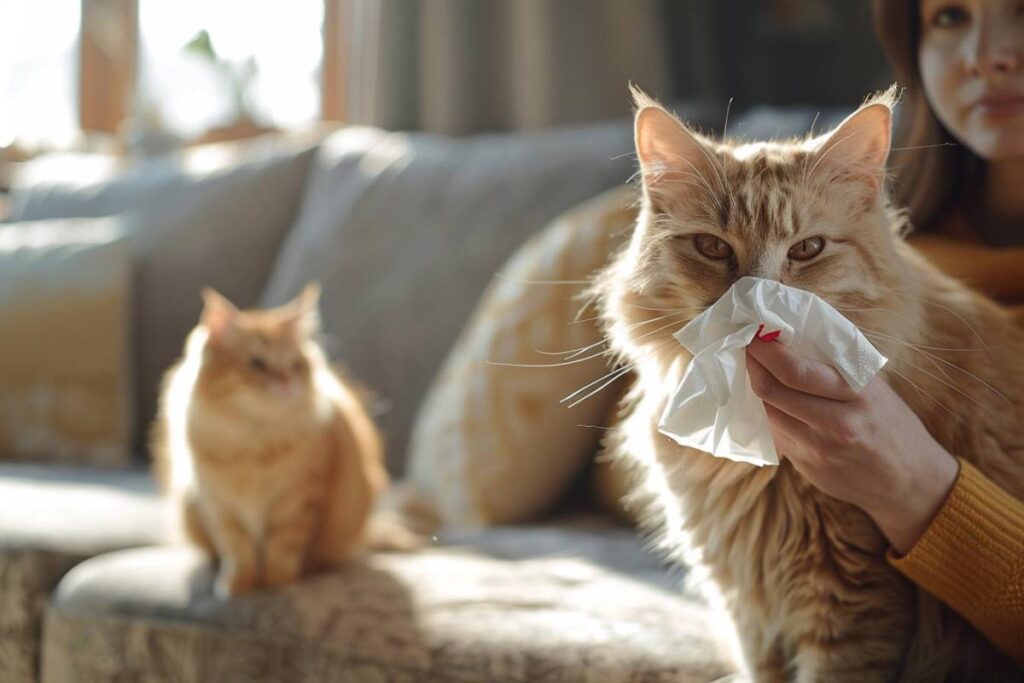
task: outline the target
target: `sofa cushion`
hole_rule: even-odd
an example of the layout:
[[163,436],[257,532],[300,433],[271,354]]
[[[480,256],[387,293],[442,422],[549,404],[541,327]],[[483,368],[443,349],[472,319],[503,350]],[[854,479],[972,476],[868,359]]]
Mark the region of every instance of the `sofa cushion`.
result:
[[65,572],[82,560],[107,551],[155,543],[164,539],[163,515],[148,473],[137,470],[104,470],[3,463],[0,467],[0,672],[5,683],[29,683],[38,680],[38,664],[43,615],[51,593]]
[[[274,593],[259,593],[223,604],[211,596],[211,567],[203,556],[185,547],[140,549],[105,555],[79,565],[62,580],[46,620],[43,680],[52,683],[77,680],[274,681],[603,681],[708,681],[730,670],[712,633],[707,608],[662,587],[569,554],[573,545],[555,554],[546,551],[564,544],[571,533],[555,531],[554,544],[544,544],[547,529],[515,530],[522,551],[530,548],[529,536],[539,538],[541,551],[503,560],[467,547],[438,547],[409,555],[377,554],[338,572],[316,576]],[[606,536],[594,531],[583,546],[604,546],[606,556],[624,556],[643,553],[628,531]]]
[[134,169],[114,179],[95,184],[42,184],[16,188],[12,198],[16,219],[120,214],[133,254],[132,300],[135,431],[134,445],[141,449],[155,411],[161,376],[181,353],[187,333],[197,323],[202,306],[200,292],[204,286],[213,286],[241,307],[257,305],[280,245],[295,215],[315,147],[262,144],[255,151],[240,158],[228,155],[232,163],[197,163],[204,158],[159,162]]
[[0,225],[0,459],[127,465],[130,461],[130,415],[128,362],[130,260],[119,220],[111,218],[38,221]]
[[582,298],[593,274],[608,262],[609,256],[628,235],[635,218],[636,189],[619,187],[564,214],[518,249],[492,281],[432,385],[415,419],[409,450],[408,472],[416,487],[433,498],[446,525],[516,524],[534,519],[555,504],[595,450],[618,394],[612,386],[601,386],[611,370],[594,308]]
[[407,439],[415,410],[486,284],[512,251],[561,212],[627,179],[632,170],[630,124],[623,122],[540,133],[495,135],[458,139],[355,128],[334,133],[321,147],[295,227],[290,233],[265,294],[264,304],[277,305],[295,296],[309,279],[323,283],[322,311],[329,352],[340,357],[355,378],[377,393],[390,408],[379,418],[389,444],[389,464],[393,472],[402,472]]

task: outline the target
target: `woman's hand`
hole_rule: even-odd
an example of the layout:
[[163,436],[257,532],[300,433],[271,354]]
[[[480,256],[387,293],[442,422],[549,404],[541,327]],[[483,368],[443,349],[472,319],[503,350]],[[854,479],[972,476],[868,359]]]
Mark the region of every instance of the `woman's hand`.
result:
[[799,356],[780,343],[755,340],[747,348],[747,366],[753,391],[764,401],[777,449],[805,478],[827,494],[860,507],[873,518],[896,551],[904,555],[922,535],[943,504],[958,476],[958,463],[927,431],[919,419],[883,379],[877,377],[857,394],[833,367]]

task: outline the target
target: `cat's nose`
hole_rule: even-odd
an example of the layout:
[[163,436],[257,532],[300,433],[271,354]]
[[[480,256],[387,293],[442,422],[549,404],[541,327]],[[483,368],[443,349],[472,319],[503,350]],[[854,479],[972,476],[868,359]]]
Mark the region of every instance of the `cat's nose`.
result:
[[762,263],[757,263],[746,269],[744,273],[742,268],[739,277],[753,277],[778,281],[779,279],[779,269],[770,264]]
[[298,383],[290,377],[283,375],[275,377],[272,383],[272,391],[283,397],[291,397],[297,393]]

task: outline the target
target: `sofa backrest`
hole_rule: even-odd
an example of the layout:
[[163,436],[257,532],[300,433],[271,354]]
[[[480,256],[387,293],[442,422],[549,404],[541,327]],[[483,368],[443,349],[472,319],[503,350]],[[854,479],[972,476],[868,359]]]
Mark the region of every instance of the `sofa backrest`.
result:
[[161,376],[180,355],[187,333],[197,323],[201,309],[200,292],[205,285],[214,287],[242,307],[258,305],[268,275],[297,210],[315,146],[287,142],[257,145],[239,162],[228,157],[222,163],[200,156],[146,165],[100,183],[62,182],[15,187],[11,221],[118,215],[131,252],[130,320],[133,423],[132,445],[140,452],[145,452],[146,435],[155,412]]
[[321,144],[297,219],[272,274],[263,301],[274,306],[294,296],[308,280],[319,280],[323,284],[322,307],[326,346],[355,379],[379,397],[379,421],[387,439],[390,469],[397,474],[403,470],[406,444],[416,409],[486,285],[518,246],[562,212],[611,187],[625,183],[633,171],[631,123],[619,122],[530,134],[508,134],[455,139],[423,134],[399,134],[364,128],[341,130]]

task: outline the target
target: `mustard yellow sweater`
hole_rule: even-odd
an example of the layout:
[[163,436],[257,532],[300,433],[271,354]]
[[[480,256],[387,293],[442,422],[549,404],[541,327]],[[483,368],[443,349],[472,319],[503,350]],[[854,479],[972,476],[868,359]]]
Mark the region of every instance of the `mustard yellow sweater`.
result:
[[970,464],[961,460],[959,475],[946,502],[923,535],[903,558],[890,553],[889,562],[911,580],[937,597],[973,624],[996,646],[1018,662],[1024,664],[1024,504],[1001,489]]
[[[1010,496],[968,463],[961,461],[958,478],[948,499],[925,533],[908,554],[901,558],[891,554],[889,562],[907,577],[939,598],[973,624],[998,647],[1024,665],[1024,503]],[[937,266],[1013,310],[1019,322],[1024,326],[1024,249],[994,249],[979,243],[962,217],[953,217],[941,232],[948,235],[924,234],[911,236],[909,242]]]

